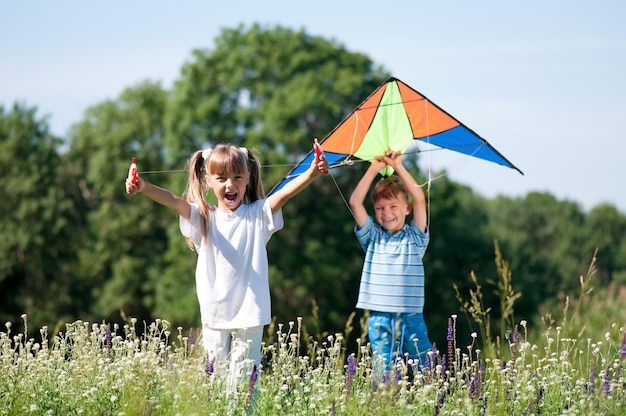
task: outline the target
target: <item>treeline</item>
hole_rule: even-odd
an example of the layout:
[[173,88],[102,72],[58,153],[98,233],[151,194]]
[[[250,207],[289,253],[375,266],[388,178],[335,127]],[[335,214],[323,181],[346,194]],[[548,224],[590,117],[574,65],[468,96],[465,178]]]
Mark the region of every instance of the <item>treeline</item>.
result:
[[[0,320],[16,322],[26,312],[32,331],[46,324],[51,330],[64,329],[63,324],[74,320],[119,322],[130,317],[148,321],[159,317],[186,328],[200,326],[194,281],[195,254],[188,249],[178,229],[178,216],[142,196],[127,197],[123,184],[131,157],[136,155],[142,176],[181,195],[186,183],[186,161],[192,152],[224,140],[256,149],[264,165],[263,180],[267,192],[310,147],[313,137],[323,137],[390,74],[363,54],[347,51],[340,43],[279,27],[267,28],[256,26],[223,30],[212,50],[194,50],[171,91],[150,80],[128,88],[115,99],[99,103],[88,109],[65,137],[54,137],[36,108],[20,103],[0,110],[0,264]],[[469,188],[444,178],[432,183],[430,212],[431,244],[426,254],[427,286],[426,317],[433,339],[444,345],[447,316],[460,311],[453,284],[463,292],[472,288],[469,276],[473,270],[481,282],[497,281],[494,250],[496,240],[510,267],[516,291],[523,293],[515,308],[518,317],[528,319],[559,293],[575,291],[597,248],[597,280],[602,284],[626,282],[626,217],[611,205],[601,205],[585,213],[577,203],[558,200],[548,193],[531,193],[522,198],[484,199]],[[283,324],[302,316],[310,334],[319,336],[327,332],[342,331],[355,306],[363,254],[353,234],[353,220],[344,200],[356,184],[365,166],[357,163],[320,179],[284,207],[285,229],[273,236],[269,247],[273,315]],[[418,170],[416,155],[404,158],[423,183],[427,174]]]

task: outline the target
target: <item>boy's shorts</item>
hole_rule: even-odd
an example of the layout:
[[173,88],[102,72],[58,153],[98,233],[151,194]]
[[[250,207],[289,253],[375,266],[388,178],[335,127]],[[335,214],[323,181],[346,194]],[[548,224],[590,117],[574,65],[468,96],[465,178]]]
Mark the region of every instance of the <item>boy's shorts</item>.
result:
[[368,321],[368,335],[375,361],[382,357],[386,363],[394,363],[398,358],[403,359],[407,353],[409,359],[418,360],[420,366],[425,365],[426,354],[433,349],[429,340],[427,328],[422,313],[394,313],[371,311]]

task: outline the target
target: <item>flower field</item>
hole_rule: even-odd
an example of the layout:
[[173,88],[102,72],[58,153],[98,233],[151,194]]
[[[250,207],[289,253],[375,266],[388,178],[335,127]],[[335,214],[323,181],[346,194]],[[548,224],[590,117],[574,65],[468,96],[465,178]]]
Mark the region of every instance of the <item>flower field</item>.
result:
[[[41,340],[26,339],[24,332],[14,332],[12,324],[6,323],[6,331],[0,333],[0,415],[201,415],[248,414],[271,415],[490,415],[623,415],[626,410],[626,382],[625,375],[626,341],[622,327],[613,324],[601,340],[582,340],[560,337],[560,328],[545,334],[545,347],[539,347],[527,341],[527,323],[522,321],[509,339],[507,359],[488,358],[474,345],[459,346],[451,336],[444,351],[432,351],[425,363],[400,363],[388,372],[375,371],[368,345],[359,346],[359,353],[346,355],[344,335],[334,334],[322,342],[304,343],[300,336],[302,321],[277,328],[275,342],[264,346],[265,365],[244,378],[235,392],[227,393],[222,365],[206,362],[196,333],[179,328],[172,330],[167,321],[159,320],[147,325],[141,336],[137,334],[135,319],[123,326],[77,321],[66,326],[65,331],[49,339],[46,328],[40,329]],[[456,317],[451,317],[451,331],[454,336]]]

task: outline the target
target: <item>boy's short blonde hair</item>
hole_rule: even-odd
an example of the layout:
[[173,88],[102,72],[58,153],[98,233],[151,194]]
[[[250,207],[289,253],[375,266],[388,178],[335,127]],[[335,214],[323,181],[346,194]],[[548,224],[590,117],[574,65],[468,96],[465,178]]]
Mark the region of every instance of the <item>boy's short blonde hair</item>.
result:
[[397,176],[393,175],[382,179],[377,183],[372,192],[371,197],[371,201],[375,204],[381,199],[399,199],[402,195],[406,201],[410,203],[410,197],[408,192],[401,179]]

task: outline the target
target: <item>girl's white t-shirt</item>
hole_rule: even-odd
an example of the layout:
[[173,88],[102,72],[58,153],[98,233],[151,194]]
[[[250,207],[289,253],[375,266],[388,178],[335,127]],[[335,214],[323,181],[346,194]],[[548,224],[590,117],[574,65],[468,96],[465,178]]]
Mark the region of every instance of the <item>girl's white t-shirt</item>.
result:
[[234,213],[225,213],[216,208],[209,215],[207,239],[203,239],[199,211],[196,204],[191,204],[191,213],[189,221],[180,216],[180,229],[182,234],[193,241],[198,256],[196,270],[196,288],[203,326],[215,329],[232,329],[266,325],[271,322],[271,308],[268,275],[268,261],[266,245],[273,233],[283,228],[282,210],[272,214],[267,198],[248,204],[242,204]]

